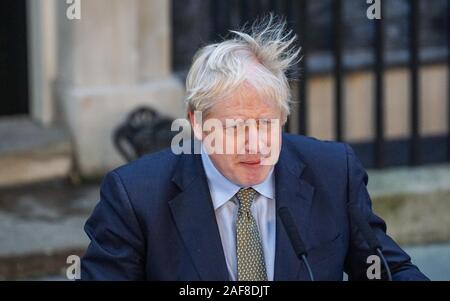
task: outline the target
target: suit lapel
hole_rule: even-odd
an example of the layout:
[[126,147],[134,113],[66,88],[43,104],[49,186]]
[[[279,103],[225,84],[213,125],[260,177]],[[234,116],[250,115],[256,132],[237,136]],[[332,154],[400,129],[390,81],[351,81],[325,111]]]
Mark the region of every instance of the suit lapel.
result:
[[[282,207],[287,207],[291,213],[303,240],[308,248],[308,243],[310,220],[310,211],[312,200],[314,193],[314,187],[301,178],[305,165],[295,153],[289,149],[289,142],[284,139],[279,160],[275,167],[276,205],[277,210]],[[292,246],[283,225],[277,214],[276,221],[276,244],[274,280],[299,280],[299,278],[306,278],[304,266],[296,256]],[[302,271],[301,276],[298,274]]]
[[191,256],[201,280],[228,280],[228,272],[222,245],[213,207],[210,193],[201,161],[200,155],[182,155],[178,164],[177,170],[172,180],[179,186],[182,192],[169,202],[170,207],[176,224],[183,241]]

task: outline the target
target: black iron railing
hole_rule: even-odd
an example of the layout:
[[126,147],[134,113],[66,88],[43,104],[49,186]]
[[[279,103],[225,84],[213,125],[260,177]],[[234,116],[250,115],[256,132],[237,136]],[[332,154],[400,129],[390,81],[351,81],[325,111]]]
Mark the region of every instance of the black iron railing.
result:
[[[422,137],[420,130],[421,119],[420,102],[420,68],[422,64],[420,55],[421,45],[421,0],[402,1],[408,7],[407,20],[407,29],[408,42],[406,46],[408,55],[406,66],[410,73],[409,88],[409,135],[407,139],[393,141],[386,138],[385,119],[386,107],[384,95],[385,91],[385,72],[387,68],[386,57],[386,22],[383,11],[381,13],[382,19],[366,20],[373,23],[373,39],[370,47],[373,59],[370,69],[374,75],[374,106],[372,110],[373,117],[374,139],[368,143],[352,144],[366,166],[380,168],[392,165],[414,165],[447,161],[450,160],[450,78],[448,84],[448,131],[444,136],[434,137]],[[318,37],[312,37],[310,29],[311,21],[309,10],[312,0],[209,0],[186,1],[202,3],[203,7],[209,7],[208,14],[210,28],[208,37],[203,36],[197,46],[213,41],[218,41],[227,35],[229,29],[236,29],[246,23],[251,22],[258,16],[266,15],[270,12],[286,17],[289,27],[293,28],[298,35],[303,57],[295,72],[299,75],[298,88],[298,126],[293,126],[292,121],[288,121],[288,130],[297,128],[299,134],[308,135],[308,109],[309,103],[308,84],[311,74],[309,61],[312,43]],[[333,75],[334,83],[333,91],[334,111],[334,138],[341,142],[345,136],[345,97],[344,80],[346,73],[344,38],[346,31],[344,27],[344,0],[324,1],[329,3],[331,19],[330,34],[331,32],[330,50],[332,54],[333,67],[327,72]],[[447,46],[447,56],[440,62],[450,64],[450,1],[447,1],[446,24],[448,41]],[[176,11],[183,3],[173,0],[175,27],[177,15]],[[184,65],[173,66],[183,71],[188,68],[187,60]],[[174,35],[175,49],[178,37]],[[426,5],[432,5],[428,0]],[[383,10],[385,0],[381,6]]]

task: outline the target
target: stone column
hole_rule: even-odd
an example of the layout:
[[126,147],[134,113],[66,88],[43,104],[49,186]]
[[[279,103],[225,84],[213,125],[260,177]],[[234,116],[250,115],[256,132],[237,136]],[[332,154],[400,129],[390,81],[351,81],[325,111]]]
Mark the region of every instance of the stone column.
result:
[[93,176],[100,175],[123,162],[114,148],[112,142],[112,132],[124,119],[129,112],[138,106],[144,105],[155,108],[162,114],[172,117],[184,117],[184,109],[182,101],[184,91],[182,83],[173,77],[170,68],[171,50],[170,9],[168,0],[94,0],[81,0],[81,20],[67,20],[66,15],[67,3],[60,1],[58,9],[58,36],[59,46],[57,87],[62,113],[71,132],[75,148],[75,156],[77,169],[83,176]]
[[28,38],[28,51],[29,55],[28,59],[29,63],[30,101],[31,116],[37,121],[44,125],[50,125],[54,120],[54,88],[53,84],[56,76],[56,37],[55,10],[56,0],[37,1],[29,0],[27,2]]

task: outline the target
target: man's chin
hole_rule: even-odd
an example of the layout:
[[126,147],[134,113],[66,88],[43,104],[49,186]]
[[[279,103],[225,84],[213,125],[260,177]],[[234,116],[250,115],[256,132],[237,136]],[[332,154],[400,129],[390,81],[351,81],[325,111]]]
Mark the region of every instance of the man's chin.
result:
[[252,186],[257,185],[261,183],[266,179],[268,175],[267,166],[259,165],[259,168],[253,168],[255,167],[247,168],[242,168],[242,166],[239,170],[241,171],[238,178],[238,184],[245,187],[248,186]]

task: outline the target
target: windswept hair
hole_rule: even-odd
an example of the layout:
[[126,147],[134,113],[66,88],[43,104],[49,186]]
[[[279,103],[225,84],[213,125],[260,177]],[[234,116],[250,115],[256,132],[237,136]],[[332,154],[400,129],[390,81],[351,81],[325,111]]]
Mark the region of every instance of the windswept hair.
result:
[[290,114],[291,92],[286,72],[298,62],[300,49],[295,46],[296,36],[292,31],[286,29],[286,22],[271,14],[261,20],[255,21],[250,28],[244,28],[239,31],[230,31],[234,37],[219,43],[208,45],[200,49],[195,55],[186,80],[186,96],[185,101],[190,112],[199,111],[207,113],[216,102],[224,100],[245,83],[250,84],[263,98],[276,103],[280,108],[285,118]]

